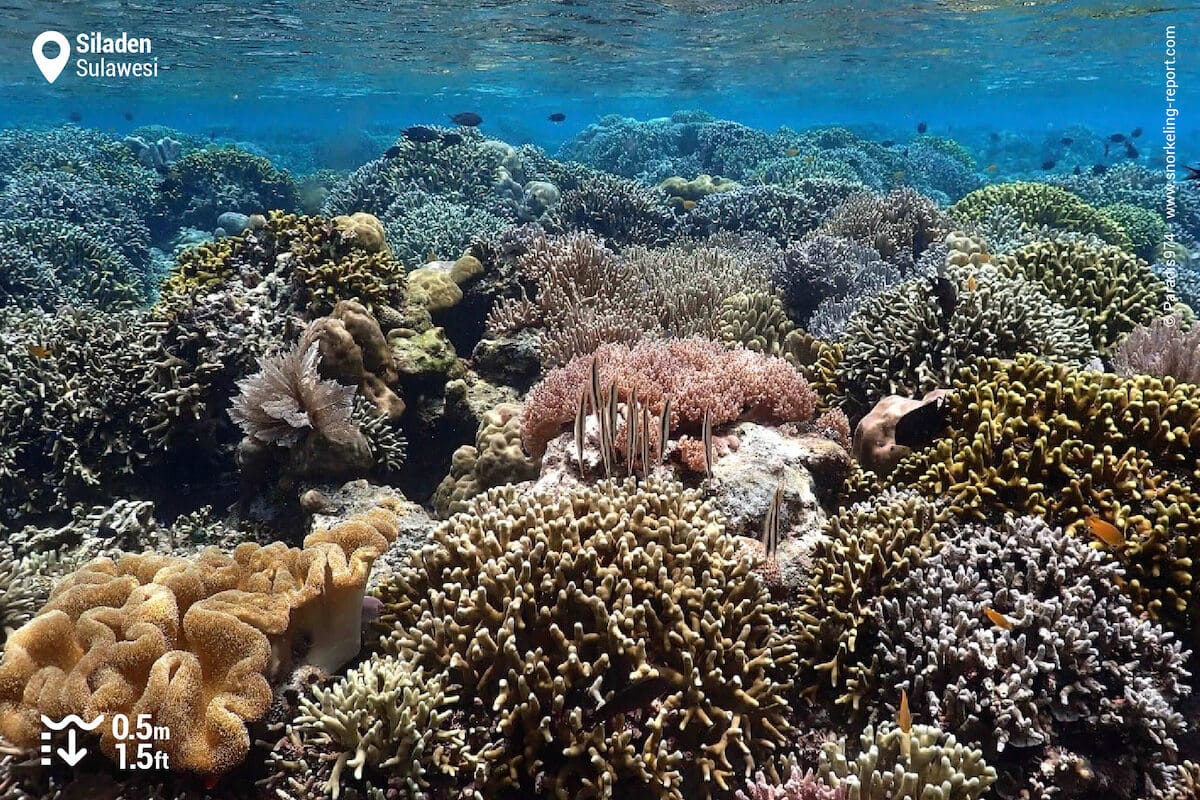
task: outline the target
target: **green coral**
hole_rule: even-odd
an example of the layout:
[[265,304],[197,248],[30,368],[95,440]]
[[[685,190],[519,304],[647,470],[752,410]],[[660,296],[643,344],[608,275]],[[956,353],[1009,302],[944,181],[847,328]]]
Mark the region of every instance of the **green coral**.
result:
[[782,356],[786,351],[786,341],[796,327],[787,316],[781,300],[776,294],[768,292],[742,292],[726,299],[721,305],[719,316],[720,340],[727,343],[739,345],[753,351],[773,356]]
[[231,147],[192,151],[173,163],[158,189],[152,225],[160,230],[174,230],[186,225],[212,231],[219,216],[223,212],[264,213],[274,210],[292,211],[299,206],[299,195],[294,181],[286,170],[277,170],[268,159]]
[[1129,237],[1118,222],[1065,189],[1055,186],[1034,182],[1013,182],[985,186],[970,193],[951,207],[951,214],[964,221],[983,222],[996,207],[1005,206],[1012,208],[1018,215],[1023,231],[1033,233],[1044,227],[1083,234],[1093,234],[1112,244],[1125,248],[1132,247]]
[[1144,262],[1120,247],[1069,239],[1034,242],[1019,248],[1009,256],[999,256],[996,263],[1006,274],[1041,285],[1051,299],[1069,309],[1077,310],[1086,323],[1092,343],[1101,351],[1106,351],[1137,326],[1147,324],[1164,312],[1169,294],[1168,287]]
[[1124,542],[1110,549],[1125,568],[1127,585],[1138,606],[1177,629],[1195,628],[1200,622],[1200,603],[1192,568],[1200,559],[1200,491],[1200,388],[1173,380],[1092,372],[1021,356],[1012,361],[989,360],[964,373],[945,401],[951,432],[930,447],[904,458],[887,480],[894,486],[914,486],[930,497],[946,497],[950,514],[969,520],[996,521],[1007,513],[1040,516],[1071,534],[1089,537],[1088,520],[1095,517],[1118,528]]
[[1150,262],[1155,261],[1167,230],[1167,225],[1162,215],[1152,210],[1128,203],[1116,203],[1111,205],[1103,206],[1100,210],[1119,224],[1129,236],[1133,252],[1143,259]]
[[770,764],[774,750],[787,742],[787,684],[776,677],[794,653],[776,624],[777,607],[720,517],[698,494],[675,483],[654,480],[604,483],[555,494],[533,493],[510,486],[489,490],[436,530],[430,543],[381,586],[386,621],[395,625],[385,647],[430,670],[449,670],[449,679],[463,687],[470,758],[478,757],[476,788],[485,796],[635,797],[703,800],[732,791],[731,781]]
[[34,298],[43,298],[39,305],[50,311],[59,305],[90,306],[109,312],[142,304],[148,297],[145,278],[115,246],[94,236],[79,226],[55,220],[0,221],[0,249],[3,253],[3,263],[16,267],[16,271],[0,273],[0,306],[32,294]]

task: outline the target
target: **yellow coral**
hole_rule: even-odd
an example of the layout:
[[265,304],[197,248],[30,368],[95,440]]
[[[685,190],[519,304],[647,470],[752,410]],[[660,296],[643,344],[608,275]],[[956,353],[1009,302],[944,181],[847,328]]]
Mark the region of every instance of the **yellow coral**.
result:
[[[362,595],[373,562],[396,536],[399,523],[391,505],[306,537],[302,551],[277,543],[264,547],[246,542],[229,555],[212,547],[192,559],[148,554],[98,559],[63,579],[41,612],[9,638],[0,668],[0,736],[27,748],[39,742],[41,714],[57,719],[73,713],[90,720],[101,714],[149,715],[153,724],[170,728],[170,738],[155,743],[167,755],[171,769],[220,774],[239,764],[249,749],[246,723],[266,713],[272,698],[271,681],[299,661],[334,670],[358,653]],[[101,750],[115,758],[117,740],[108,724],[99,727]]]

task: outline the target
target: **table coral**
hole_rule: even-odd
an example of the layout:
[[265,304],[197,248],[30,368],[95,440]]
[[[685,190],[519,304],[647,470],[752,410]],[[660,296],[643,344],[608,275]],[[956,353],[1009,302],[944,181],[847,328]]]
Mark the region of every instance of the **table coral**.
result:
[[449,680],[460,684],[471,752],[480,759],[481,789],[489,796],[502,789],[565,798],[588,794],[599,797],[709,798],[730,790],[734,776],[749,776],[784,740],[789,730],[784,695],[789,685],[775,677],[793,655],[772,617],[778,610],[716,512],[680,484],[652,480],[608,483],[555,495],[528,493],[508,485],[473,498],[467,511],[440,525],[430,543],[380,588],[387,622],[395,627],[384,646],[432,670],[449,669]]
[[[171,738],[155,743],[169,757],[171,769],[213,774],[225,773],[244,758],[250,745],[246,724],[265,713],[272,699],[270,680],[295,663],[309,663],[334,671],[358,652],[362,595],[373,562],[396,536],[396,516],[387,506],[306,538],[303,550],[243,543],[229,555],[211,547],[192,559],[147,554],[95,560],[61,581],[39,614],[9,638],[0,667],[0,734],[21,747],[39,743],[41,713],[57,719],[73,713],[90,720],[100,714],[149,714],[154,724],[171,728]],[[110,727],[100,726],[100,749],[115,759],[117,741]]]

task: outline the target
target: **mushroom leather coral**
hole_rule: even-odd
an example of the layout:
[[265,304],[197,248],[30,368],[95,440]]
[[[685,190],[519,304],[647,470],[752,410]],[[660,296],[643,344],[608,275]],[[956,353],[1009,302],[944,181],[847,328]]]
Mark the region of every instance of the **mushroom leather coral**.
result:
[[[41,713],[56,719],[75,713],[90,721],[100,714],[150,715],[153,724],[170,727],[170,739],[157,742],[173,769],[221,774],[244,759],[250,744],[246,724],[265,714],[272,700],[271,682],[296,660],[334,671],[359,652],[362,594],[373,562],[397,535],[398,520],[391,505],[382,507],[306,538],[303,551],[276,543],[265,547],[246,542],[229,554],[212,547],[191,558],[132,553],[117,560],[99,558],[63,579],[41,612],[9,638],[0,668],[0,735],[21,747],[39,743]],[[114,758],[116,742],[107,724],[100,725],[102,751]]]

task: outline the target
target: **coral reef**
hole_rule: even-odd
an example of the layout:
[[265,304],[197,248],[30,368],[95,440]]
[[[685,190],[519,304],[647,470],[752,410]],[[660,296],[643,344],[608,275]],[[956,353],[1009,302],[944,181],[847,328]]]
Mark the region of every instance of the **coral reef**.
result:
[[[479,786],[486,793],[503,789],[566,796],[582,791],[604,795],[634,792],[661,798],[710,797],[725,791],[736,776],[749,776],[785,738],[788,728],[784,695],[788,687],[772,675],[791,658],[791,649],[772,621],[775,606],[715,514],[695,494],[678,485],[654,481],[603,484],[557,496],[525,494],[512,487],[494,489],[472,500],[468,510],[438,527],[433,541],[381,588],[386,620],[395,627],[386,645],[424,668],[448,671],[466,701],[471,751],[481,756]],[[703,628],[686,621],[702,612]]]
[[474,445],[465,445],[457,449],[452,458],[450,472],[438,487],[431,502],[434,508],[443,518],[464,511],[470,499],[488,489],[508,483],[516,483],[537,478],[539,470],[538,461],[526,455],[522,450],[521,423],[522,407],[518,404],[502,404],[484,414],[477,433]]
[[928,247],[945,239],[953,227],[946,216],[933,201],[906,187],[881,195],[865,192],[855,193],[831,213],[821,226],[821,232],[846,239],[862,246],[872,248],[886,261],[896,266],[906,275],[912,272],[914,266]]
[[1034,232],[1043,227],[1082,234],[1094,234],[1110,244],[1125,248],[1131,247],[1129,236],[1116,220],[1091,206],[1069,191],[1046,184],[1030,182],[1014,182],[989,185],[970,193],[952,207],[951,212],[955,218],[965,221],[983,221],[996,207],[1008,207],[1018,216],[1023,232]]
[[277,169],[265,158],[231,147],[193,151],[186,154],[171,165],[156,193],[151,228],[161,231],[186,226],[210,230],[215,229],[220,213],[232,211],[248,214],[265,214],[271,211],[292,212],[298,207],[299,199],[295,184],[289,173]]
[[1148,375],[1160,378],[1171,377],[1180,382],[1200,385],[1200,325],[1193,323],[1189,326],[1180,314],[1159,318],[1147,325],[1138,326],[1113,349],[1111,356],[1114,371],[1127,377],[1138,375]]

